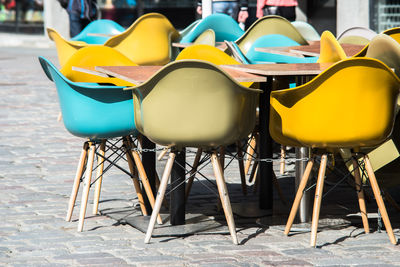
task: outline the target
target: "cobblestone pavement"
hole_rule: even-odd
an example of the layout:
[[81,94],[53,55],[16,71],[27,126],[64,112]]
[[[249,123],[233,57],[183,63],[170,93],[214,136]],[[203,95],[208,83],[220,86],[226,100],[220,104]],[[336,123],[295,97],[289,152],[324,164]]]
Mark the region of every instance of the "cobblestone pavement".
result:
[[[199,233],[187,236],[173,236],[153,237],[150,244],[144,244],[144,234],[123,221],[104,215],[91,215],[91,195],[83,233],[76,231],[80,195],[72,222],[65,222],[67,204],[83,140],[68,133],[57,119],[59,109],[54,85],[46,78],[38,63],[37,55],[45,56],[53,62],[57,62],[54,48],[44,48],[40,49],[15,47],[11,48],[1,47],[0,52],[0,193],[0,266],[7,266],[229,266],[400,266],[400,246],[395,246],[390,243],[385,231],[377,232],[377,210],[372,197],[369,206],[371,234],[364,234],[360,218],[357,214],[357,201],[355,192],[348,186],[340,185],[322,201],[320,228],[317,241],[317,248],[310,248],[308,225],[293,225],[296,231],[288,237],[282,233],[290,204],[283,205],[278,196],[274,194],[274,216],[259,218],[242,218],[235,215],[240,245],[233,245],[229,234],[211,233]],[[105,175],[99,212],[129,208],[138,214],[136,197],[130,179],[118,170],[112,170]],[[221,218],[221,213],[217,208],[217,198],[197,182],[188,203],[187,213],[198,213]],[[233,164],[226,169],[226,177],[232,203],[245,203],[258,200],[252,193],[253,185],[249,185],[249,196],[244,197],[240,191],[238,168]],[[287,202],[291,203],[293,196],[293,165],[288,165],[288,175],[278,176]],[[396,237],[400,238],[398,212],[391,205],[387,205]],[[211,168],[205,168],[205,176],[212,176]],[[158,173],[161,174],[163,162],[158,165]],[[328,182],[326,189],[332,188]]]

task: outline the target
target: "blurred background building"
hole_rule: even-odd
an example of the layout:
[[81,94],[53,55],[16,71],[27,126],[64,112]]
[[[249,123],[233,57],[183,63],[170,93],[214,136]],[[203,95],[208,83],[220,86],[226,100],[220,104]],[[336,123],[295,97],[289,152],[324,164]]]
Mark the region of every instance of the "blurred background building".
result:
[[[297,20],[307,21],[311,24],[320,32],[326,29],[334,33],[339,34],[344,30],[352,26],[360,26],[367,27],[379,32],[388,28],[400,26],[400,0],[298,0]],[[64,10],[59,6],[57,0],[0,0],[0,32],[7,32],[38,34],[44,34],[44,27],[53,27],[61,32],[68,33],[61,28],[69,28],[65,25],[68,20]],[[196,0],[98,0],[98,7],[101,12],[101,18],[111,19],[126,27],[130,25],[140,14],[151,12],[158,12],[167,16],[177,29],[182,29],[198,18],[195,11],[196,5]],[[247,27],[256,20],[256,0],[249,0],[249,20],[245,23]]]

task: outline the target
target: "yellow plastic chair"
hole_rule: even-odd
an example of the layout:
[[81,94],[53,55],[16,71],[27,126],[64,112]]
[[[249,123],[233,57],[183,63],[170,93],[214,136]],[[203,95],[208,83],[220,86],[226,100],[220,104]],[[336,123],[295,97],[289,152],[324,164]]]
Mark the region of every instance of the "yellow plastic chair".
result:
[[[173,26],[167,18],[161,14],[157,13],[148,13],[137,19],[126,31],[107,40],[104,45],[115,49],[137,64],[140,65],[163,65],[174,59],[177,52],[172,47],[171,43],[181,38],[178,31]],[[65,39],[53,29],[47,28],[48,34],[51,40],[55,41],[60,65],[62,67],[73,54],[78,50],[87,46],[95,46],[79,41],[69,41]]]
[[[400,154],[397,147],[400,143],[400,137],[398,129],[400,129],[399,121],[400,117],[398,115],[394,126],[395,129],[389,140],[375,148],[363,149],[363,152],[368,154],[373,169],[377,174],[378,178],[382,181],[383,188],[386,189],[397,183],[397,175],[392,174],[394,169],[391,165],[396,165],[395,159],[399,159]],[[385,34],[377,34],[371,41],[366,52],[366,57],[378,59],[384,63],[390,68],[393,69],[397,76],[400,76],[400,44],[390,36]],[[343,149],[340,152],[345,161],[349,160],[351,157],[351,151]],[[397,208],[399,207],[395,202],[391,201],[392,198],[388,195],[388,190],[384,190],[385,199],[387,199]],[[346,164],[350,171],[353,171],[353,165],[351,161]],[[400,100],[398,97],[396,108],[396,115],[400,107]]]
[[215,46],[216,42],[215,32],[211,29],[207,29],[202,33],[195,39],[194,44],[202,44],[206,45]]
[[280,16],[272,15],[268,16],[265,16],[261,18],[254,22],[244,34],[237,40],[235,42],[243,53],[246,54],[254,42],[260,37],[271,34],[280,34],[288,37],[301,45],[307,45],[308,43],[296,28],[286,19]]
[[65,64],[72,55],[78,50],[84,47],[88,46],[90,45],[86,43],[81,41],[69,41],[62,37],[55,29],[51,28],[47,28],[47,33],[50,39],[55,42],[59,63],[61,67]]
[[[338,62],[309,82],[299,87],[272,92],[270,100],[271,105],[269,130],[273,139],[284,145],[290,145],[294,142],[313,149],[312,157],[308,162],[291,210],[285,230],[285,234],[289,233],[312,168],[314,163],[316,149],[332,150],[342,148],[359,149],[365,147],[374,147],[384,142],[389,136],[392,130],[395,114],[395,106],[399,92],[400,80],[387,66],[378,60],[364,58],[358,59],[352,58]],[[311,245],[315,248],[322,192],[327,161],[327,152],[323,152],[316,187],[311,230]],[[396,244],[396,239],[394,235],[381,193],[368,157],[366,154],[363,159],[367,170],[371,186],[391,243]],[[366,233],[370,232],[360,176],[357,168],[355,175],[355,179],[363,224]]]
[[78,71],[72,70],[72,67],[86,67],[93,68],[97,66],[135,66],[138,65],[116,50],[112,48],[103,46],[89,46],[76,51],[69,59],[60,70],[63,75],[70,80],[76,82],[85,82],[94,83],[113,84],[119,86],[133,86],[133,84],[118,78],[110,77],[102,77],[97,75],[85,73]]
[[171,23],[164,15],[157,13],[148,13],[139,18],[124,32],[111,38],[104,43],[104,46],[112,47],[123,54],[138,65],[163,65],[169,62],[174,58],[171,43],[178,40],[180,36],[179,32],[174,27]]
[[[217,182],[218,189],[230,233],[234,244],[238,244],[233,216],[228,193],[219,159],[216,150],[221,146],[226,146],[244,138],[253,130],[256,120],[256,107],[260,90],[247,88],[239,84],[224,71],[216,65],[205,61],[193,60],[180,60],[169,64],[156,73],[146,82],[133,88],[134,106],[135,112],[135,122],[138,130],[154,142],[160,145],[171,147],[171,151],[161,180],[155,206],[149,224],[145,239],[146,244],[150,241],[156,218],[159,212],[164,196],[176,152],[185,147],[192,147],[201,148],[205,151],[211,152],[211,159]],[[169,106],[160,112],[160,107],[164,107],[166,102]]]
[[347,57],[342,47],[336,39],[334,35],[329,31],[324,31],[321,36],[320,45],[320,55],[318,60],[316,61],[319,63],[334,63],[342,60],[347,58]]

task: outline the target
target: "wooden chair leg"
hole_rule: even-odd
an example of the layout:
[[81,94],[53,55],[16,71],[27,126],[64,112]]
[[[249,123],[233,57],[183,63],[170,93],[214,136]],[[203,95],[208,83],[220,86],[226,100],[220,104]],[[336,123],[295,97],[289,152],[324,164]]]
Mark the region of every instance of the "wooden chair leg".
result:
[[303,196],[304,190],[310,177],[310,176],[314,162],[314,157],[312,157],[308,162],[307,164],[298,188],[288,219],[284,232],[285,235],[288,235],[292,226],[294,220],[300,204],[300,202]]
[[92,213],[95,215],[98,213],[98,208],[102,183],[103,176],[105,151],[105,146],[106,140],[102,140],[99,150],[99,156],[97,157],[97,161],[98,167],[96,177],[97,180],[95,184],[95,189],[93,207]]
[[72,190],[69,201],[66,219],[66,221],[70,221],[71,219],[78,192],[83,171],[86,161],[87,152],[89,147],[88,142],[85,142],[83,146],[83,147],[78,165],[73,185]]
[[245,163],[244,162],[245,168],[245,174],[247,175],[250,169],[251,164],[253,156],[255,152],[256,143],[256,139],[255,136],[252,136],[246,151],[246,155],[247,155]]
[[391,243],[393,244],[397,244],[397,241],[393,233],[392,227],[386,210],[377,181],[373,170],[371,164],[367,155],[364,156],[364,161],[365,165],[368,175],[369,179],[375,198],[380,212],[388,235]]
[[83,229],[84,222],[86,211],[89,194],[89,192],[91,184],[91,178],[92,174],[94,157],[95,153],[95,145],[91,142],[90,145],[87,163],[85,179],[84,180],[84,185],[82,195],[81,206],[79,218],[78,230],[80,233]]
[[168,160],[165,167],[163,175],[161,180],[159,189],[158,191],[156,200],[150,220],[146,234],[144,243],[149,243],[151,238],[152,233],[154,228],[156,219],[159,214],[159,213],[162,203],[166,190],[168,182],[171,172],[174,161],[176,154],[172,152],[170,152]]
[[366,207],[364,193],[362,186],[362,182],[360,174],[359,167],[357,160],[353,157],[352,160],[353,167],[354,169],[354,173],[355,185],[357,193],[360,210],[361,215],[364,229],[366,234],[370,232]]
[[286,146],[281,145],[281,149],[280,166],[280,174],[284,174],[285,172],[285,166],[286,150]]
[[212,165],[213,165],[214,173],[216,177],[217,184],[221,201],[224,211],[228,226],[234,244],[238,244],[238,243],[235,224],[231,207],[229,196],[221,167],[220,162],[216,153],[214,152],[211,157]]
[[193,164],[192,171],[191,169],[190,175],[186,184],[185,193],[185,204],[187,200],[190,193],[191,189],[197,170],[201,157],[202,153],[202,149],[198,147]]
[[[139,177],[132,177],[132,181],[138,198],[139,203],[143,216],[148,216],[148,213],[146,207],[145,208],[145,203],[143,195],[138,178]],[[124,145],[126,149],[126,156],[128,164],[130,171],[133,176],[137,175],[137,173],[135,169],[135,165],[133,161],[134,159],[133,155],[131,150],[132,146],[129,139],[128,138],[124,138]]]
[[[151,186],[146,173],[138,152],[134,150],[135,151],[131,151],[133,158],[138,170],[140,179],[141,179],[144,188],[149,201],[152,208],[154,209],[155,204],[155,200],[154,195],[152,191]],[[157,219],[158,224],[162,224],[163,223],[160,214],[159,216],[158,214]],[[131,144],[133,148],[137,148],[136,147],[133,143]]]
[[252,168],[249,178],[249,181],[250,183],[254,181],[254,183],[256,182],[256,178],[258,167],[259,162],[257,161],[255,161]]
[[224,174],[225,166],[225,147],[220,147],[219,152],[220,155],[219,156],[220,165],[222,166],[222,171]]
[[313,210],[312,220],[310,245],[315,248],[316,244],[317,234],[319,218],[321,202],[322,198],[324,182],[327,163],[327,156],[325,153],[321,158],[320,168],[319,171],[315,193],[314,205]]
[[243,155],[240,141],[236,142],[236,143],[238,160],[239,170],[241,181],[242,191],[244,195],[247,195],[247,188],[245,174],[243,159]]

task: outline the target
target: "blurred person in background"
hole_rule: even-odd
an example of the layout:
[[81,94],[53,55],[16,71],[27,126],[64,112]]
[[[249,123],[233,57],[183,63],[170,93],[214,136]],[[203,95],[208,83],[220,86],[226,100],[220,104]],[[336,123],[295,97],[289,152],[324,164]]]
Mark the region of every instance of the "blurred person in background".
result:
[[91,21],[97,19],[98,15],[97,4],[97,0],[58,0],[62,7],[66,8],[67,12],[69,16],[70,24],[70,36],[71,38],[75,36],[81,32]]
[[298,4],[297,0],[257,0],[257,7],[256,18],[260,18],[267,15],[278,15],[283,17],[289,20],[290,21],[295,21],[296,17],[296,13],[295,11]]
[[[233,0],[227,1],[213,0],[212,3],[212,12],[215,13],[222,13],[226,14],[230,16],[237,21],[242,24],[244,24],[248,17],[248,1],[246,0]],[[198,1],[197,9],[197,13],[201,15],[202,13],[202,1]]]

